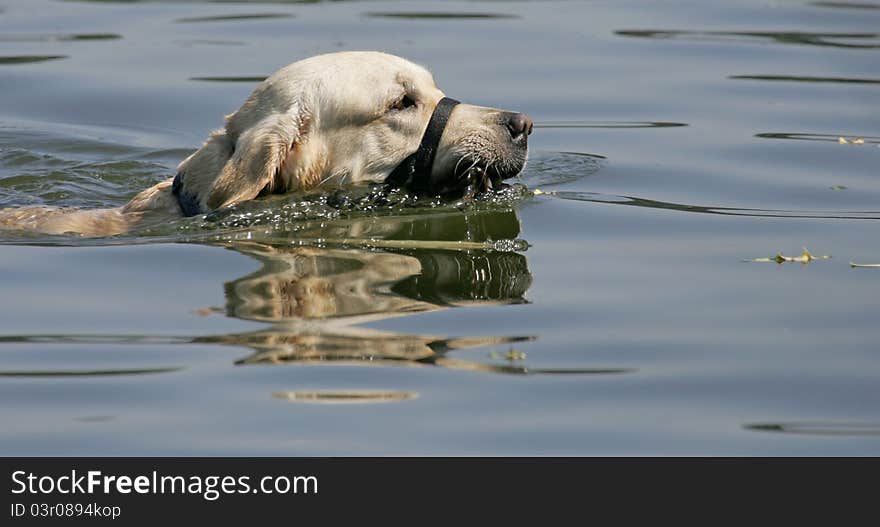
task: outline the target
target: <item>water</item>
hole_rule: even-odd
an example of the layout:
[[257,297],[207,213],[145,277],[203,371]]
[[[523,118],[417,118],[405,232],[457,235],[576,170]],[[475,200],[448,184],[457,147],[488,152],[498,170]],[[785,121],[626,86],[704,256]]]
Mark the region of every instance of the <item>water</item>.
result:
[[[140,190],[163,179],[268,73],[299,58],[340,49],[382,49],[427,65],[447,94],[465,101],[523,111],[536,120],[529,166],[512,189],[465,207],[398,196],[372,201],[368,189],[278,197],[207,217],[180,220],[118,237],[93,239],[8,232],[0,234],[0,452],[7,455],[217,455],[670,455],[877,455],[880,451],[880,365],[877,323],[879,269],[850,267],[849,263],[879,263],[880,70],[880,4],[873,2],[442,2],[217,3],[5,0],[0,9],[0,206],[44,204],[92,207],[119,206]],[[778,254],[797,257],[805,247],[819,258],[806,264],[745,261]]]

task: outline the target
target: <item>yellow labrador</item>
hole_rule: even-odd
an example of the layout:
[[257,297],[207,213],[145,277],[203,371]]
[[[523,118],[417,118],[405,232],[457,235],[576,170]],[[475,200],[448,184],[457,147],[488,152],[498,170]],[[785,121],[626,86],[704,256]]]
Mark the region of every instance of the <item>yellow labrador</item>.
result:
[[141,192],[121,208],[89,210],[34,207],[0,210],[0,228],[98,236],[122,233],[157,215],[190,216],[233,205],[268,193],[281,193],[323,185],[387,181],[436,194],[462,190],[481,192],[522,171],[527,158],[527,140],[533,122],[523,114],[464,104],[444,97],[427,70],[400,57],[377,52],[341,52],[312,57],[284,67],[259,84],[240,109],[226,118],[225,127],[212,133],[202,147],[179,164],[177,176]]

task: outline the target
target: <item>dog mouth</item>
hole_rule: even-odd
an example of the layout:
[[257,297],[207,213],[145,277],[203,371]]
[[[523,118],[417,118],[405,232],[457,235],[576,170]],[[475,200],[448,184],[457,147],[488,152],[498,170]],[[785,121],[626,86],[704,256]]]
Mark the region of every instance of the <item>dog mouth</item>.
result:
[[456,182],[455,187],[463,190],[465,194],[480,194],[495,190],[501,189],[503,184],[503,178],[500,173],[487,165],[478,163],[456,171],[454,178]]
[[451,182],[447,184],[444,193],[461,193],[466,196],[472,196],[500,190],[508,185],[503,181],[514,177],[521,172],[523,165],[516,163],[512,166],[501,166],[495,163],[489,163],[481,160],[471,161],[462,160],[456,166],[452,175]]

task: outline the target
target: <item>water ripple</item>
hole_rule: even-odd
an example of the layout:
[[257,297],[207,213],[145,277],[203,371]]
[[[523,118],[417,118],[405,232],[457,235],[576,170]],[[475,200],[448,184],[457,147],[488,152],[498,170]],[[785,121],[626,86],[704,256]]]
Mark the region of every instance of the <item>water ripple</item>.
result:
[[318,390],[316,391],[282,391],[272,392],[273,397],[290,401],[304,403],[337,404],[363,404],[397,402],[419,398],[418,392],[367,390]]
[[515,19],[520,17],[516,15],[508,14],[480,12],[368,12],[363,15],[372,18],[412,19],[439,20],[456,20],[479,19]]
[[[238,366],[298,364],[305,365],[387,367],[392,366],[415,367],[429,367],[509,375],[616,375],[636,373],[638,369],[629,367],[584,367],[548,368],[531,366],[528,361],[512,361],[497,363],[455,358],[448,356],[453,351],[535,341],[535,336],[489,336],[442,338],[433,336],[390,333],[359,333],[353,330],[327,328],[324,332],[315,327],[300,331],[287,327],[278,326],[272,329],[248,333],[204,336],[96,335],[0,335],[0,343],[13,343],[118,345],[135,344],[167,345],[209,344],[251,348],[255,352],[234,362]],[[0,377],[87,377],[105,375],[137,375],[181,371],[182,367],[99,370],[45,370],[0,372]]]
[[544,187],[572,182],[593,175],[601,169],[603,163],[606,158],[599,154],[576,152],[556,152],[554,153],[540,153],[533,155],[521,177],[524,182],[531,186],[539,186]]
[[680,127],[690,126],[686,123],[669,122],[630,121],[542,121],[534,124],[534,128],[556,128],[560,129],[569,128],[595,128],[599,129],[618,128],[630,129],[633,128],[657,128]]
[[684,30],[654,30],[626,29],[613,32],[618,36],[664,40],[680,39],[685,40],[726,41],[759,41],[783,44],[847,48],[871,49],[880,47],[880,33],[819,33],[794,31],[790,32],[748,31],[706,31]]
[[21,371],[0,371],[0,377],[25,377],[29,378],[48,377],[85,377],[108,376],[131,375],[138,375],[164,373],[174,372],[182,370],[182,367],[167,367],[163,368],[124,369],[104,370],[43,370]]
[[855,134],[825,134],[807,133],[767,132],[754,135],[759,138],[808,141],[814,141],[840,143],[842,137],[847,143],[853,138],[861,139],[866,144],[880,144],[880,137],[874,136],[862,136]]
[[89,163],[78,163],[60,160],[50,157],[28,155],[26,151],[2,151],[2,161],[6,168],[15,168],[15,174],[0,178],[0,206],[20,205],[22,196],[27,196],[27,204],[43,204],[79,207],[96,207],[119,206],[127,200],[132,188],[146,188],[167,177],[168,167],[157,163],[129,160]]
[[268,77],[264,76],[203,76],[201,77],[189,77],[190,81],[210,82],[239,83],[237,82],[246,83],[258,83],[263,81]]
[[119,40],[123,36],[113,33],[75,33],[71,34],[10,34],[0,35],[0,42],[63,42],[86,41],[109,40]]
[[858,220],[880,220],[880,211],[825,211],[803,210],[769,209],[744,208],[717,206],[709,206],[675,203],[629,196],[601,194],[592,192],[552,191],[545,194],[568,200],[613,204],[658,209],[674,210],[683,212],[737,216],[790,218],[829,219]]
[[853,2],[831,1],[815,1],[808,4],[810,5],[820,7],[844,9],[864,9],[873,10],[880,9],[880,4],[863,2]]
[[287,13],[264,13],[260,14],[248,14],[226,15],[205,16],[197,17],[188,17],[176,19],[174,22],[179,23],[193,23],[216,22],[241,21],[267,19],[294,18],[295,15]]
[[880,424],[872,423],[808,422],[790,422],[788,423],[756,423],[742,425],[745,429],[753,431],[794,434],[833,436],[880,436]]
[[880,84],[880,79],[860,78],[834,77],[810,76],[796,76],[774,75],[733,75],[728,77],[729,79],[742,80],[774,81],[793,82],[818,83],[866,84]]
[[37,63],[55,60],[60,60],[70,58],[66,55],[15,55],[13,56],[0,56],[0,65],[15,65]]

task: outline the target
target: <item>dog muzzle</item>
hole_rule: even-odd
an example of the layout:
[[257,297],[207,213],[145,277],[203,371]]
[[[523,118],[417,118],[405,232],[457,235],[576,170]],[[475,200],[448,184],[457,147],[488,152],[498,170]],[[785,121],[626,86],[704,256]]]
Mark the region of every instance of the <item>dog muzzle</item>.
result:
[[399,187],[406,185],[417,191],[430,191],[437,187],[431,177],[432,169],[441,138],[453,109],[461,102],[451,98],[445,97],[437,103],[423,136],[418,150],[403,160],[389,175],[384,182],[388,184]]

